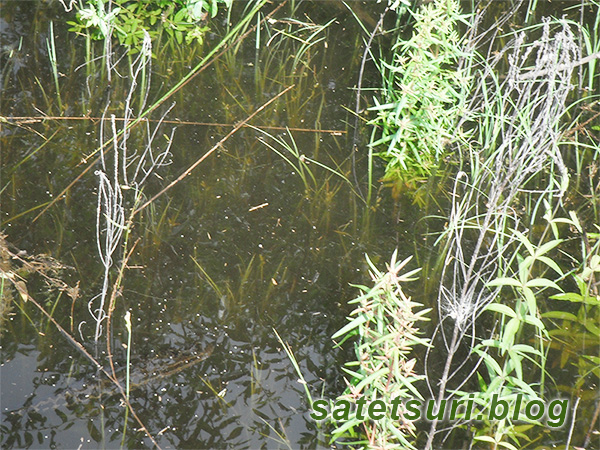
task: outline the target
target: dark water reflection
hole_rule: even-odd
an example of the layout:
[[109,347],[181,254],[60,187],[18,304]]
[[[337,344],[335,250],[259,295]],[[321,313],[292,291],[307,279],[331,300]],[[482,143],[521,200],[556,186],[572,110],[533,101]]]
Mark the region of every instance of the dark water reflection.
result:
[[[133,322],[131,353],[132,380],[131,403],[142,421],[164,448],[329,448],[326,437],[309,417],[304,390],[273,329],[290,345],[314,396],[335,397],[344,387],[340,366],[353,353],[333,348],[331,335],[344,324],[356,291],[350,284],[369,284],[364,253],[381,267],[397,247],[401,258],[416,254],[412,267],[433,265],[429,249],[437,223],[406,199],[392,200],[388,189],[367,208],[347,181],[310,163],[316,181],[305,184],[294,168],[262,142],[277,143],[255,130],[245,127],[180,183],[146,209],[136,220],[130,242],[140,238],[130,259],[114,315],[111,347],[119,380],[125,379],[127,333],[123,315],[130,310]],[[335,18],[323,34],[326,39],[310,48],[296,68],[294,59],[299,43],[291,40],[267,47],[264,33],[258,52],[252,34],[235,54],[227,53],[151,115],[155,120],[175,101],[169,120],[235,124],[292,83],[297,85],[292,92],[252,120],[255,126],[340,130],[336,133],[287,131],[277,128],[263,128],[275,137],[297,146],[299,152],[352,177],[350,158],[353,116],[344,108],[354,104],[354,90],[362,48],[362,35],[353,16],[339,2],[302,2],[294,15],[322,25]],[[72,287],[79,282],[80,296],[76,301],[47,287],[41,276],[27,276],[27,292],[108,368],[105,337],[97,349],[93,344],[94,327],[86,303],[100,291],[103,271],[97,252],[95,227],[98,180],[90,169],[69,191],[67,196],[33,222],[33,218],[92,162],[89,155],[100,145],[98,121],[20,121],[18,125],[1,123],[1,229],[11,244],[31,255],[46,253],[67,266],[57,275]],[[93,365],[30,303],[15,302],[12,319],[2,324],[0,374],[1,444],[3,448],[149,447],[151,443],[130,416],[127,421],[120,397]],[[37,1],[2,1],[0,12],[1,116],[100,116],[109,98],[113,113],[121,115],[128,80],[116,76],[109,90],[101,62],[76,69],[86,59],[85,39],[69,33],[60,4]],[[147,194],[153,195],[193,163],[231,130],[227,126],[178,125],[172,148],[173,162],[148,183]],[[166,46],[156,50],[150,102],[156,101],[194,66],[224,32],[218,20],[205,48]],[[46,47],[50,20],[54,22],[63,110],[59,109]],[[382,3],[352,4],[362,20],[373,26]],[[406,287],[423,304],[431,300],[425,274],[418,286]],[[376,85],[379,77],[369,64],[365,85]],[[591,401],[579,410],[590,417],[594,408]],[[359,158],[357,174],[365,174],[366,161]],[[166,124],[158,135],[169,134],[174,125]],[[139,131],[133,132],[131,143],[142,142]],[[95,43],[93,57],[102,52],[102,43]],[[572,375],[565,370],[561,376],[570,384]],[[426,214],[438,214],[432,202]]]
[[[291,346],[313,394],[335,395],[343,386],[338,367],[344,355],[332,347],[330,336],[344,323],[348,301],[356,292],[348,283],[367,283],[363,253],[386,261],[411,224],[390,221],[390,204],[369,212],[344,180],[314,166],[317,183],[308,189],[289,164],[262,144],[256,131],[245,128],[183,182],[151,206],[135,226],[133,235],[143,237],[132,256],[114,316],[112,342],[117,374],[124,380],[127,337],[123,315],[129,309],[133,317],[132,378],[152,380],[132,390],[131,402],[143,422],[164,448],[310,448],[328,446],[308,416],[304,390],[274,333],[274,327]],[[47,253],[70,267],[60,275],[72,285],[80,281],[81,296],[73,305],[70,298],[49,292],[33,275],[28,281],[29,293],[54,312],[54,317],[79,340],[77,325],[82,322],[83,344],[105,364],[106,351],[93,349],[93,327],[85,303],[99,291],[102,271],[95,244],[96,180],[91,170],[72,188],[66,198],[32,223],[37,211],[26,212],[50,201],[83,170],[80,160],[98,146],[98,123],[51,121],[3,127],[3,226],[9,241],[30,254]],[[102,384],[94,366],[30,305],[24,304],[2,331],[2,447],[119,447],[126,415],[118,395]],[[223,58],[173,98],[178,103],[168,118],[207,122],[237,122],[293,79],[300,86],[288,102],[258,117],[254,124],[346,130],[351,117],[342,106],[352,104],[358,53],[355,46],[359,32],[352,17],[337,4],[318,2],[303,6],[317,24],[338,17],[325,33],[327,45],[315,45],[311,70],[300,76],[275,69],[284,66],[290,54],[261,51],[258,59],[252,40],[235,56]],[[84,40],[67,33],[61,8],[39,2],[2,2],[3,74],[2,116],[59,115],[46,50],[48,21],[53,19],[59,54],[64,115],[101,115],[104,96],[101,74],[74,70],[84,59]],[[228,132],[228,128],[179,126],[174,137],[173,162],[147,189],[156,192]],[[291,132],[300,151],[349,175],[349,135]],[[183,74],[164,70],[175,64],[156,62],[152,98],[162,94]],[[143,447],[150,443],[130,417],[124,446]],[[168,371],[177,361],[209,350],[207,357],[184,369]],[[265,63],[263,77],[276,82],[260,81],[255,65]],[[288,132],[277,130],[270,132],[291,142]],[[118,79],[109,96],[120,98]],[[403,256],[411,253],[412,245],[400,249]]]

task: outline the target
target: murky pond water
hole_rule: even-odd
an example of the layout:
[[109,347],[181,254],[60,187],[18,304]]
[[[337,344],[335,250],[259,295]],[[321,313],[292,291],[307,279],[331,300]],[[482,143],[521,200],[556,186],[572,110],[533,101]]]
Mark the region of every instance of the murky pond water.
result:
[[[293,82],[297,87],[250,123],[273,135],[273,139],[249,128],[242,129],[180,184],[152,204],[136,221],[133,236],[142,238],[131,256],[114,314],[111,347],[118,377],[125,377],[127,333],[123,314],[131,310],[133,324],[131,350],[132,385],[131,402],[142,421],[163,447],[188,448],[312,448],[324,445],[318,428],[309,418],[302,386],[273,329],[290,345],[313,392],[329,391],[340,382],[340,350],[332,348],[331,335],[343,324],[354,290],[348,283],[367,283],[363,253],[386,260],[397,246],[407,256],[413,247],[402,243],[413,213],[404,214],[403,223],[395,220],[389,205],[369,211],[346,181],[313,163],[307,166],[314,176],[297,173],[298,161],[288,154],[296,168],[261,141],[287,154],[274,137],[296,146],[299,152],[349,176],[352,115],[344,108],[352,102],[359,55],[355,20],[339,4],[306,4],[298,15],[321,25],[335,19],[321,34],[324,38],[295,61],[292,53],[301,47],[293,42],[255,48],[255,36],[249,36],[235,56],[228,53],[177,93],[167,120],[225,124],[237,122]],[[20,120],[16,126],[3,126],[3,226],[8,242],[32,255],[46,253],[66,266],[60,276],[74,286],[79,280],[80,295],[74,300],[66,294],[48,293],[42,280],[28,279],[28,291],[103,364],[107,361],[106,349],[96,356],[93,344],[94,325],[86,303],[100,291],[103,271],[96,245],[97,178],[90,169],[69,191],[67,195],[34,221],[35,216],[94,160],[82,161],[100,145],[98,120]],[[71,448],[121,445],[125,411],[118,395],[98,382],[103,375],[29,304],[3,325],[2,356],[2,446]],[[113,80],[112,92],[105,92],[102,62],[75,70],[85,55],[85,40],[68,33],[62,9],[39,2],[2,2],[3,65],[2,116],[38,117],[48,115],[101,117],[108,96],[117,111],[129,85],[126,79]],[[153,194],[211,148],[232,127],[189,124],[177,126],[172,147],[172,164],[162,168],[146,189]],[[201,48],[193,55],[163,51],[154,66],[151,100],[165,93],[202,55]],[[54,22],[62,103],[67,111],[60,115],[46,48],[50,21]],[[150,444],[143,433],[131,431],[132,420],[123,445],[132,447]],[[158,135],[169,134],[174,124],[164,124]]]
[[[345,386],[340,366],[352,355],[352,349],[335,349],[330,336],[345,324],[356,289],[350,284],[369,284],[364,254],[381,266],[397,247],[400,258],[417,255],[412,267],[433,266],[436,255],[428,251],[445,219],[420,220],[441,211],[446,195],[422,208],[386,189],[375,192],[368,206],[363,199],[367,176],[365,156],[352,159],[355,87],[362,54],[362,34],[353,14],[340,2],[309,2],[285,6],[268,25],[236,42],[237,51],[228,50],[151,113],[129,136],[129,148],[141,152],[147,146],[146,128],[157,131],[152,148],[165,148],[173,131],[168,165],[160,166],[144,185],[145,199],[151,198],[209,151],[216,149],[185,178],[134,216],[126,254],[113,253],[112,286],[125,259],[122,281],[115,294],[109,334],[106,320],[97,346],[93,343],[96,325],[90,313],[102,289],[104,269],[98,251],[96,231],[100,163],[97,150],[110,137],[110,122],[101,127],[102,115],[122,117],[131,80],[127,67],[136,58],[116,49],[112,79],[108,82],[101,42],[90,43],[70,32],[60,3],[3,1],[0,15],[2,181],[1,229],[9,246],[0,245],[0,269],[22,276],[27,294],[5,291],[14,297],[8,319],[1,324],[1,446],[8,448],[148,447],[152,443],[129,414],[118,391],[65,333],[83,344],[85,351],[121,381],[125,380],[129,349],[131,406],[162,448],[330,448],[329,439],[310,417],[304,387],[276,334],[290,346],[313,395],[336,396]],[[157,102],[202,59],[227,31],[224,14],[208,34],[204,45],[156,47],[147,104]],[[373,27],[385,5],[370,3],[353,5],[359,18]],[[260,112],[218,147],[214,146],[250,114],[291,85],[291,90]],[[436,298],[424,275],[421,286],[406,286],[416,299],[428,305]],[[51,22],[56,47],[58,90],[50,61]],[[365,85],[376,85],[378,75],[368,64]],[[53,318],[46,317],[30,302],[21,301],[30,294]],[[124,188],[124,206],[128,210],[139,206]],[[593,391],[581,411],[593,413]],[[303,23],[289,21],[291,7]],[[278,32],[286,22],[294,36]],[[45,275],[27,268],[33,260]],[[126,327],[126,312],[131,313],[131,334]],[[376,162],[376,177],[382,174],[381,162]]]

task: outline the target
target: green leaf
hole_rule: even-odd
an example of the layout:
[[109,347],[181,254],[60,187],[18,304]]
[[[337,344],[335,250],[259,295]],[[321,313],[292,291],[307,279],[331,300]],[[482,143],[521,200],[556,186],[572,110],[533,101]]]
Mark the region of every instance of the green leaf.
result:
[[517,238],[526,248],[530,255],[534,256],[535,254],[535,248],[524,234],[517,230],[514,230],[513,233]]
[[[486,392],[487,390],[487,385],[485,381],[485,380],[481,374],[477,372],[477,374],[479,385],[481,392]],[[462,395],[466,396],[466,393]]]
[[593,297],[589,296],[591,297],[587,297],[584,299],[584,303],[589,305],[596,306],[600,306],[600,296]]
[[538,318],[529,314],[527,314],[524,319],[526,323],[527,323],[536,327],[541,331],[545,330],[545,326],[542,321]]
[[498,446],[508,448],[506,449],[513,450],[520,450],[513,445],[507,442],[500,441],[502,442],[498,442]]
[[[360,424],[364,422],[363,421],[359,421],[354,417],[352,420],[344,421],[341,426],[335,429],[332,433],[335,436],[341,437],[347,430],[360,426]],[[336,439],[332,439],[332,441],[334,440]]]
[[521,325],[521,321],[516,318],[511,318],[504,328],[502,338],[502,347],[506,350],[510,349],[513,346],[515,334],[519,331]]
[[582,357],[586,359],[595,364],[600,365],[600,357],[595,356],[591,355],[582,355]]
[[487,287],[506,286],[522,287],[522,285],[519,281],[512,278],[505,277],[501,277],[493,280],[486,284]]
[[406,388],[412,392],[414,397],[413,398],[423,399],[422,395],[420,393],[416,388],[414,385],[414,381],[416,381],[417,380],[408,379],[404,377],[400,376],[399,378]]
[[590,258],[589,267],[595,272],[600,272],[600,255],[593,255],[591,259]]
[[[500,348],[501,346],[501,342],[495,339],[486,339],[482,341],[480,345],[481,347],[485,347]],[[479,347],[478,345],[477,350]]]
[[347,333],[357,327],[363,324],[368,320],[365,316],[359,316],[346,325],[332,336],[332,339],[335,339]]
[[538,356],[542,356],[541,352],[535,348],[530,345],[524,344],[515,344],[512,348],[512,350],[520,354],[524,354],[528,353],[533,354]]
[[580,303],[583,301],[583,297],[579,294],[573,293],[560,293],[562,294],[558,294],[548,297],[552,299],[563,301],[568,301],[573,302]]
[[527,308],[531,314],[536,314],[537,312],[537,305],[534,293],[533,292],[529,287],[524,287],[523,290],[523,295],[525,299],[527,307]]
[[537,259],[541,262],[542,262],[559,274],[559,275],[564,276],[564,274],[556,262],[550,258],[545,256],[542,256]]
[[548,311],[550,312],[543,313],[541,317],[553,319],[567,320],[571,321],[576,322],[579,320],[577,318],[574,314],[566,312],[560,311]]
[[541,245],[535,252],[535,256],[538,260],[540,256],[542,256],[560,244],[563,240],[561,239],[556,239]]
[[496,378],[496,376],[503,376],[503,371],[496,360],[488,354],[484,352],[480,351],[476,351],[484,360],[484,362],[488,368],[489,374],[496,374],[491,378]]
[[524,393],[533,398],[538,398],[537,394],[532,388],[529,384],[522,380],[512,376],[508,376],[507,378],[506,376],[506,382],[511,384],[515,386],[521,390]]
[[518,316],[517,315],[513,309],[506,305],[497,303],[489,303],[485,309],[486,310],[497,312],[503,314],[504,316],[508,316],[512,318],[516,318]]
[[600,337],[600,327],[597,326],[591,318],[588,318],[588,320],[585,320],[584,323],[585,328],[591,333],[595,335],[596,337]]
[[569,216],[571,217],[573,224],[576,228],[580,234],[583,234],[583,230],[576,214],[574,211],[569,211]]
[[507,352],[509,356],[509,358],[505,364],[506,368],[505,373],[507,375],[511,373],[514,368],[517,378],[522,379],[523,377],[523,371],[521,362],[523,358],[518,352],[512,349]]
[[173,17],[173,22],[176,22],[174,23],[179,24],[185,22],[187,11],[186,9],[180,9]]
[[533,287],[543,287],[547,288],[549,287],[562,291],[558,285],[554,282],[550,280],[543,278],[536,278],[528,281],[525,285],[525,286],[530,288]]
[[502,385],[504,381],[504,377],[502,375],[498,376],[492,377],[492,380],[486,392],[487,395],[489,396],[494,393],[498,391],[498,390]]
[[369,375],[369,376],[360,381],[360,382],[357,386],[356,384],[356,389],[359,391],[363,389],[366,385],[370,384],[376,379],[384,376],[388,374],[389,374],[389,368],[387,367],[382,367],[382,368]]

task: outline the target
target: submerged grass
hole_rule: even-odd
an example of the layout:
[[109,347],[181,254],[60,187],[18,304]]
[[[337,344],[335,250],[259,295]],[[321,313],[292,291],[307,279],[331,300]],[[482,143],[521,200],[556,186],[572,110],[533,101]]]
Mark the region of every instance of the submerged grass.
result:
[[57,100],[59,111],[63,112],[63,107],[61,97],[57,64],[57,59],[55,45],[55,40],[54,33],[53,22],[50,22],[49,34],[49,38],[47,40],[47,45],[48,55],[50,62],[56,93]]
[[[100,125],[100,145],[96,152],[100,155],[93,165],[99,178],[97,216],[97,242],[101,260],[104,270],[101,293],[90,300],[89,310],[95,322],[94,339],[97,345],[103,331],[106,336],[106,348],[97,350],[107,354],[110,368],[104,373],[119,386],[116,375],[111,346],[113,342],[111,318],[122,295],[124,275],[128,260],[133,254],[136,244],[130,234],[133,228],[135,212],[142,202],[144,185],[154,172],[169,162],[169,148],[174,139],[172,134],[167,138],[166,148],[156,149],[157,141],[164,117],[152,129],[147,121],[143,122],[141,117],[159,106],[166,97],[144,110],[150,87],[149,73],[150,51],[148,35],[145,35],[143,48],[135,58],[129,58],[130,67],[127,81],[130,85],[125,96],[113,106],[106,106]],[[238,33],[265,2],[256,2],[239,24],[232,27],[229,33],[194,70],[200,71],[203,64],[238,37]],[[129,390],[127,386],[122,392],[132,414],[137,418],[129,403]],[[194,74],[192,70],[170,93],[174,93],[179,88]],[[251,262],[243,278],[254,274]],[[131,342],[128,343],[127,368],[129,370]],[[153,443],[158,446],[151,433],[140,423]],[[134,124],[145,124],[145,130],[133,129]],[[115,112],[121,107],[120,121],[116,121]],[[49,314],[49,320],[59,328],[59,324]],[[79,331],[86,333],[87,327],[82,323]],[[115,85],[120,82],[121,77],[115,77]],[[126,324],[131,337],[130,322]],[[105,432],[103,420],[101,435]],[[69,341],[77,343],[71,336]],[[139,141],[144,144],[138,147]]]

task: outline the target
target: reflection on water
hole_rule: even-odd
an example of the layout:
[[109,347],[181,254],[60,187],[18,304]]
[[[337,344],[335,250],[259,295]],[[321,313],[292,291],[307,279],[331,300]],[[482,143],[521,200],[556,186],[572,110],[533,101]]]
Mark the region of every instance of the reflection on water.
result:
[[[336,397],[345,386],[339,366],[352,355],[332,346],[331,335],[344,324],[356,291],[350,284],[368,284],[364,253],[380,267],[398,247],[400,259],[416,254],[414,265],[433,268],[437,256],[429,251],[443,220],[419,220],[426,214],[439,214],[447,195],[432,200],[426,212],[386,191],[367,207],[344,177],[353,179],[351,153],[354,116],[345,108],[355,102],[354,90],[364,39],[354,17],[340,2],[304,2],[293,14],[307,23],[290,25],[295,40],[276,33],[277,21],[259,35],[250,34],[235,52],[227,52],[149,116],[154,122],[175,102],[175,106],[159,130],[157,143],[175,127],[171,164],[152,177],[145,188],[150,198],[208,151],[241,120],[293,83],[293,90],[250,121],[262,131],[245,126],[187,177],[137,216],[129,242],[135,244],[116,302],[109,348],[103,335],[99,347],[93,345],[94,329],[87,302],[101,290],[103,268],[96,253],[97,162],[95,152],[100,142],[100,119],[109,100],[108,112],[121,116],[128,85],[126,56],[116,64],[119,75],[108,85],[100,41],[88,46],[84,37],[71,35],[59,2],[3,1],[0,10],[1,116],[21,119],[0,123],[2,208],[0,222],[14,259],[1,250],[1,271],[21,276],[28,292],[109,371],[110,347],[119,381],[125,381],[127,365],[125,311],[132,313],[131,404],[152,435],[165,448],[329,448],[327,436],[310,418],[303,388],[273,329],[290,345],[314,396]],[[1,407],[0,442],[3,448],[149,447],[150,441],[127,412],[112,383],[33,306],[10,287],[3,287],[3,296],[17,298],[2,325],[0,373]],[[223,18],[218,18],[202,49],[167,45],[155,49],[149,103],[159,100],[225,34]],[[52,273],[73,288],[60,290],[41,274],[25,269],[26,262],[48,260],[49,255],[64,266]],[[51,20],[59,49],[60,103],[57,99],[46,44]],[[354,12],[373,28],[384,5],[354,3]],[[420,283],[408,286],[417,300],[428,305],[431,286],[425,269]],[[133,129],[130,147],[144,148],[144,132]],[[378,84],[378,76],[368,64],[364,86]],[[35,217],[77,178],[64,197],[33,221]],[[358,157],[359,183],[364,186],[366,161]],[[580,411],[593,411],[592,391]],[[573,373],[565,369],[562,376],[570,383]],[[291,15],[289,4],[277,17]],[[378,165],[374,177],[384,172]]]
[[[130,309],[134,326],[131,350],[132,406],[161,446],[181,448],[288,448],[328,446],[308,416],[303,388],[273,333],[274,327],[291,346],[313,392],[338,392],[343,383],[339,375],[340,350],[333,349],[330,337],[345,320],[346,302],[355,292],[348,284],[365,282],[364,253],[387,259],[410,225],[387,221],[390,214],[369,211],[342,178],[308,163],[315,179],[307,184],[287,161],[259,141],[271,139],[246,127],[181,183],[147,209],[133,230],[141,239],[131,259],[113,321],[112,350],[119,379],[125,379],[127,333],[123,316]],[[168,118],[184,121],[234,123],[291,83],[298,85],[285,102],[257,117],[253,125],[338,130],[335,134],[264,128],[276,138],[295,143],[299,152],[350,176],[348,122],[352,119],[343,106],[351,104],[358,61],[358,29],[353,18],[338,5],[318,2],[304,5],[300,13],[320,24],[338,17],[300,60],[289,59],[295,42],[278,42],[257,52],[252,37],[235,56],[228,53],[175,96],[176,106]],[[80,280],[80,296],[75,300],[48,289],[34,274],[27,279],[28,292],[43,304],[64,327],[72,332],[105,365],[108,355],[92,346],[94,329],[86,304],[100,289],[102,271],[95,244],[96,180],[91,169],[72,187],[66,197],[32,223],[34,216],[84,170],[98,144],[98,121],[22,121],[16,126],[3,126],[3,226],[11,243],[30,254],[48,253],[68,266],[60,274],[72,287]],[[24,304],[2,331],[2,445],[8,447],[118,447],[121,443],[126,410],[117,394],[103,383],[103,376],[31,306]],[[101,116],[108,95],[116,109],[126,82],[115,79],[110,93],[103,89],[102,63],[74,70],[85,58],[85,41],[68,34],[61,8],[43,3],[3,2],[3,80],[2,116]],[[147,189],[156,192],[227,134],[229,128],[181,125],[176,129],[172,163]],[[58,111],[45,47],[49,20],[53,20],[56,38],[62,51],[59,64],[63,112]],[[154,83],[151,96],[158,99],[181,75],[182,68],[167,59],[154,62]],[[130,417],[124,446],[145,446],[150,443]],[[171,125],[164,125],[160,132],[169,134]]]

